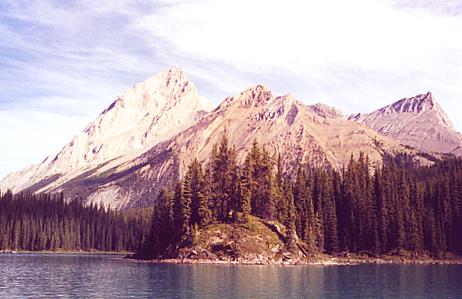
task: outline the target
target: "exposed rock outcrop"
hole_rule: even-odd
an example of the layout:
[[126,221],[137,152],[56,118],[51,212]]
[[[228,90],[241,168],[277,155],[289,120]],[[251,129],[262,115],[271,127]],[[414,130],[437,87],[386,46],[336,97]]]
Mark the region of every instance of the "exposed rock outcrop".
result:
[[242,163],[255,138],[271,153],[283,153],[282,163],[285,169],[296,169],[301,164],[308,163],[314,166],[332,167],[339,169],[347,164],[352,154],[357,155],[362,152],[368,155],[372,163],[381,163],[384,154],[403,153],[417,154],[393,141],[362,125],[342,118],[321,116],[309,106],[305,105],[291,96],[275,96],[265,86],[258,85],[247,89],[238,95],[226,98],[220,106],[199,120],[195,124],[168,140],[154,146],[139,157],[110,169],[104,166],[74,180],[66,182],[55,190],[62,190],[69,195],[84,196],[88,202],[119,208],[126,208],[152,205],[159,189],[183,174],[192,160],[197,157],[201,161],[206,162],[210,155],[214,144],[218,144],[226,130],[230,144],[236,145],[237,159]]
[[[195,242],[180,246],[178,249],[174,250],[167,256],[162,256],[163,260],[167,262],[190,263],[226,263],[249,264],[295,264],[306,263],[315,257],[316,253],[310,253],[305,250],[306,244],[301,241],[297,241],[297,246],[290,248],[286,247],[285,233],[285,229],[283,225],[276,222],[268,222],[252,216],[247,223],[243,223],[235,222],[210,224],[194,233]],[[281,232],[274,231],[274,227],[281,227]]]
[[148,79],[123,92],[117,99],[80,133],[59,151],[45,158],[42,163],[31,166],[21,171],[10,174],[0,182],[0,189],[11,188],[14,192],[30,188],[33,191],[49,191],[84,174],[94,168],[103,165],[107,167],[117,165],[135,158],[151,147],[171,137],[189,127],[206,112],[210,111],[212,107],[209,101],[199,96],[193,84],[189,81],[181,69],[174,67]]
[[350,120],[362,123],[383,135],[397,140],[404,144],[425,152],[431,152],[452,153],[456,155],[462,155],[462,135],[455,130],[447,115],[435,99],[431,92],[413,97],[403,99],[392,104],[367,114],[357,114],[349,117]]
[[[50,155],[42,163],[9,175],[0,184],[0,189],[10,188],[14,191],[27,190],[38,192],[64,192],[67,197],[78,197],[87,202],[119,209],[152,205],[159,189],[182,176],[188,164],[196,157],[204,163],[209,158],[214,144],[219,142],[226,130],[231,144],[236,146],[238,162],[242,162],[255,139],[265,146],[270,153],[282,153],[284,169],[295,169],[305,163],[315,166],[331,167],[339,169],[348,163],[351,154],[366,153],[372,163],[381,163],[384,154],[408,153],[421,163],[428,163],[417,151],[405,148],[398,143],[357,122],[347,120],[337,109],[321,104],[306,105],[290,95],[278,96],[262,85],[253,86],[234,96],[226,98],[217,108],[209,112],[209,104],[198,96],[193,84],[187,80],[183,72],[176,67],[149,79],[124,93],[81,133],[56,154]],[[411,103],[389,109],[395,111],[414,110],[428,110],[432,104],[415,105]]]

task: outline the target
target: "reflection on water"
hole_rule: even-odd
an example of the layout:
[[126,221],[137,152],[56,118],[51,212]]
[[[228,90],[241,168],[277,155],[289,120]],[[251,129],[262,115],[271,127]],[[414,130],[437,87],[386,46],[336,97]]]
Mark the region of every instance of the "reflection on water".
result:
[[359,298],[462,298],[462,265],[367,265],[345,266],[255,266],[207,265],[173,265],[142,263],[126,260],[118,256],[21,254],[17,255],[0,255],[0,298],[44,297],[99,298],[284,298]]

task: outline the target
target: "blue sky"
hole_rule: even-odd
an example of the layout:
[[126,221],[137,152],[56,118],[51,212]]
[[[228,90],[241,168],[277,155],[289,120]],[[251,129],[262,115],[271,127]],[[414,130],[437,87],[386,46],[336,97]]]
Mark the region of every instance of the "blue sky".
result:
[[202,94],[217,104],[223,99],[257,83],[265,84],[277,94],[291,93],[306,103],[323,102],[337,107],[346,113],[368,112],[405,97],[432,91],[447,112],[458,130],[462,130],[462,40],[462,1],[437,1],[351,0],[301,1],[245,0],[223,1],[202,0],[190,1],[35,1],[1,0],[0,8],[0,177],[42,159],[65,144],[91,121],[125,89],[173,65],[183,68]]

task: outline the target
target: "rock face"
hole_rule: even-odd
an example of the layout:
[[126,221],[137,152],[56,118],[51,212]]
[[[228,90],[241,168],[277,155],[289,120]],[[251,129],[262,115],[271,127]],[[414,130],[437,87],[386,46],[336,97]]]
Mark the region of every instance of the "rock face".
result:
[[198,244],[190,244],[179,249],[177,254],[172,256],[177,262],[206,263],[227,263],[250,264],[297,264],[306,263],[315,256],[311,253],[309,256],[305,243],[297,239],[297,243],[294,247],[289,249],[285,244],[285,228],[281,223],[265,221],[255,217],[251,217],[247,223],[218,223],[209,225],[199,230],[196,237]]
[[265,146],[270,153],[283,153],[283,167],[295,169],[301,164],[306,163],[315,166],[323,166],[339,168],[348,163],[351,154],[358,155],[361,151],[367,154],[372,162],[379,163],[385,153],[410,152],[395,142],[360,124],[345,119],[336,114],[327,113],[332,108],[324,109],[305,105],[291,96],[275,96],[263,86],[259,85],[247,89],[238,95],[226,98],[220,106],[197,121],[194,125],[171,138],[154,146],[139,157],[111,168],[104,166],[94,169],[85,175],[65,183],[55,190],[64,192],[69,195],[84,196],[88,202],[124,209],[128,208],[152,205],[158,191],[182,175],[191,161],[196,157],[201,161],[206,162],[215,144],[219,143],[225,131],[231,144],[236,146],[238,162],[242,162],[255,139]]
[[226,129],[231,144],[236,145],[238,161],[242,162],[255,139],[266,146],[270,153],[283,153],[283,164],[295,167],[306,162],[314,166],[328,166],[339,168],[347,164],[352,154],[358,154],[362,151],[369,155],[372,161],[380,161],[384,151],[390,152],[402,150],[398,144],[381,136],[374,131],[342,118],[333,108],[323,105],[306,105],[289,95],[275,96],[265,86],[257,85],[245,90],[237,96],[229,97],[216,109],[207,115],[190,128],[180,133],[172,142],[178,150],[181,157],[180,167],[181,171],[189,163],[193,156],[183,153],[195,153],[201,161],[205,161],[212,149],[213,144],[219,143]]
[[362,123],[383,135],[387,136],[399,141],[404,144],[425,152],[431,152],[452,153],[458,155],[462,155],[462,135],[455,130],[451,122],[446,114],[430,92],[409,98],[406,98],[368,114],[357,114],[349,117],[350,120]]
[[238,162],[242,163],[255,138],[271,153],[282,153],[284,169],[296,169],[301,164],[308,163],[313,166],[340,168],[348,163],[351,154],[357,156],[361,151],[368,155],[372,163],[380,163],[383,155],[406,152],[422,163],[427,163],[417,151],[406,149],[397,142],[359,123],[347,120],[337,109],[322,104],[306,105],[290,95],[276,96],[264,86],[258,85],[249,88],[235,96],[226,98],[215,110],[205,113],[209,105],[201,98],[181,70],[174,68],[147,80],[124,93],[93,122],[60,151],[46,158],[42,163],[9,175],[0,184],[0,189],[11,188],[15,191],[26,190],[37,192],[64,192],[67,197],[78,197],[86,202],[121,209],[153,205],[158,191],[183,175],[189,163],[196,157],[203,162],[207,162],[214,144],[219,143],[225,131],[231,144],[236,146]]
[[50,190],[94,168],[105,164],[114,165],[130,160],[139,155],[154,145],[171,137],[190,126],[205,112],[212,109],[211,103],[199,96],[193,84],[189,82],[181,69],[177,68],[171,68],[138,84],[124,92],[105,110],[79,134],[59,151],[47,157],[43,162],[7,176],[0,184],[0,189],[10,188],[14,191],[20,191],[32,187],[33,191],[42,190]]

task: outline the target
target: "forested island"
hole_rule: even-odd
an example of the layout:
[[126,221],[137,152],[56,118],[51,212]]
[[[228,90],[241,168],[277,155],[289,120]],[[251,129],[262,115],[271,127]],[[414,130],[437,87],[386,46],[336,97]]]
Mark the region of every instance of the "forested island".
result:
[[205,167],[197,160],[192,161],[184,178],[171,189],[162,190],[159,194],[153,215],[150,234],[136,254],[137,259],[171,259],[211,261],[234,261],[248,263],[262,263],[283,262],[296,263],[315,260],[323,255],[348,257],[352,254],[371,258],[393,256],[405,259],[440,259],[462,254],[462,228],[461,207],[462,185],[462,160],[453,158],[437,161],[431,166],[416,166],[409,157],[402,155],[394,157],[387,156],[381,166],[372,166],[366,155],[352,156],[350,162],[340,171],[332,169],[301,166],[293,173],[282,172],[281,155],[271,155],[255,141],[243,164],[237,166],[235,149],[229,145],[225,135],[220,145],[214,146],[209,164]]
[[133,211],[111,211],[100,207],[83,205],[77,201],[65,202],[63,194],[50,195],[22,193],[14,195],[9,191],[0,195],[0,250],[49,251],[92,251],[133,252],[136,259],[177,262],[285,263],[294,264],[312,262],[328,257],[339,258],[358,256],[371,260],[387,256],[408,260],[457,259],[462,253],[462,160],[457,158],[437,159],[432,166],[417,166],[405,155],[385,157],[382,165],[372,165],[366,155],[352,156],[349,164],[340,170],[302,165],[292,172],[283,170],[281,155],[271,154],[255,140],[243,164],[238,166],[235,150],[224,136],[220,144],[215,145],[206,165],[194,160],[181,180],[160,191],[152,209]]

